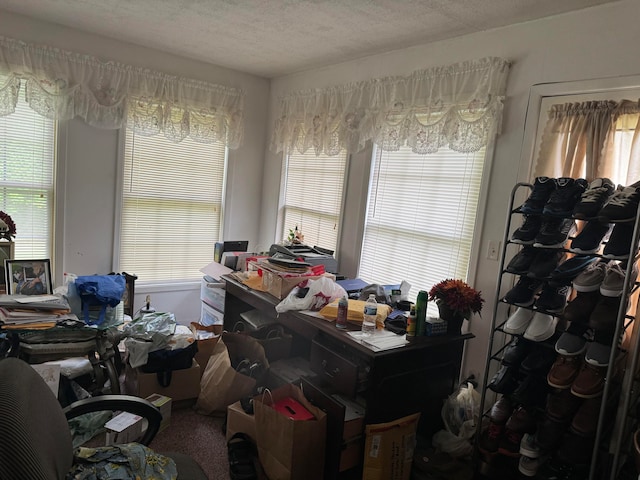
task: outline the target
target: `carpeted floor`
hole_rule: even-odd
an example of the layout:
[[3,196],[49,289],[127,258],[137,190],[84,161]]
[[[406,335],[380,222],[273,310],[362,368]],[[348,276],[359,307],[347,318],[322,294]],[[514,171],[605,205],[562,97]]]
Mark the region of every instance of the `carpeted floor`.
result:
[[208,476],[209,480],[230,480],[229,472],[227,450],[225,435],[221,430],[225,418],[200,415],[194,411],[192,405],[182,405],[178,404],[172,409],[170,425],[165,429],[158,433],[149,446],[159,453],[172,451],[189,455],[197,461]]

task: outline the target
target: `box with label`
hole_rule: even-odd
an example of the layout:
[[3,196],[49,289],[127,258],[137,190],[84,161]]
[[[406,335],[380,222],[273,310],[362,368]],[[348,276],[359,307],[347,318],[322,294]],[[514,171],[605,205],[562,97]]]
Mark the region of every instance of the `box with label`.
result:
[[167,427],[170,423],[172,402],[172,398],[162,395],[157,394],[153,394],[145,398],[147,400],[159,409],[162,416],[162,420],[159,429],[160,432]]
[[108,445],[129,443],[137,441],[140,437],[142,433],[142,417],[128,412],[122,412],[114,417],[105,424],[106,432],[106,437],[105,444]]
[[200,366],[194,358],[191,368],[176,370],[172,371],[170,384],[166,387],[161,386],[156,373],[146,373],[141,371],[140,368],[132,368],[128,363],[125,372],[125,389],[128,394],[145,398],[155,393],[161,395],[169,397],[174,401],[197,398],[200,391]]
[[254,442],[257,442],[256,438],[255,418],[253,414],[246,413],[242,407],[240,400],[227,407],[227,413],[226,440],[229,441],[234,434],[240,432],[247,434]]
[[366,425],[365,429],[366,435],[363,476],[368,480],[409,480],[411,475],[411,469],[416,441],[416,430],[421,413],[417,413],[386,423]]

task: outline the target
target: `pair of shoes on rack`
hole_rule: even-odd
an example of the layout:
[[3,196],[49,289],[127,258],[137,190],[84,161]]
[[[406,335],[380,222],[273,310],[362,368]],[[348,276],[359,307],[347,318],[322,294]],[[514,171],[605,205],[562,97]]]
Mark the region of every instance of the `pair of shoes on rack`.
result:
[[511,304],[521,307],[528,307],[533,305],[536,310],[553,313],[559,313],[563,311],[565,307],[572,290],[569,282],[565,281],[556,282],[551,280],[546,282],[539,279],[521,275],[515,285],[504,295],[504,301]]
[[572,283],[575,290],[583,292],[590,292],[599,290],[602,295],[610,297],[616,297],[622,295],[624,287],[625,280],[628,276],[629,291],[633,286],[638,276],[638,269],[637,262],[633,261],[628,275],[627,276],[628,263],[615,260],[608,261],[601,259],[586,267],[579,275],[575,277]]
[[563,248],[569,238],[573,236],[577,231],[577,224],[572,218],[550,217],[543,217],[536,215],[525,215],[522,225],[514,231],[510,239],[512,243],[516,243],[524,245],[531,245],[538,248],[547,249]]
[[640,203],[640,181],[628,186],[619,185],[611,196],[598,213],[598,219],[602,222],[634,222],[636,218],[638,207]]
[[581,178],[575,179],[568,177],[553,178],[544,176],[540,176],[535,179],[531,193],[527,199],[519,209],[523,214],[545,215],[561,217],[568,217],[572,216],[574,208],[580,201],[583,194],[589,186],[586,180]]
[[536,279],[547,279],[557,266],[566,260],[567,255],[565,251],[561,250],[542,250],[526,244],[510,261],[505,268],[506,272],[518,275],[524,275]]
[[557,318],[551,315],[541,312],[536,312],[520,306],[507,320],[502,328],[505,333],[516,335],[523,335],[524,338],[535,342],[541,342],[550,338],[554,335],[557,323]]

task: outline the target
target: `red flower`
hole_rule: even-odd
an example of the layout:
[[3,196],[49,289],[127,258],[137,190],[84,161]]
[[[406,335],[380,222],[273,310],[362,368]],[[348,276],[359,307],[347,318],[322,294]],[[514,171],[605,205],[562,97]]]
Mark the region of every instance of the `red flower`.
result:
[[12,237],[16,235],[16,228],[15,224],[11,218],[6,212],[0,211],[0,220],[5,223],[7,227],[7,231],[0,231],[0,238],[4,238],[8,240],[12,240]]
[[465,318],[469,318],[472,312],[480,314],[484,301],[480,292],[471,287],[464,281],[457,279],[446,279],[433,286],[429,292],[429,301],[442,302],[452,310],[463,314]]

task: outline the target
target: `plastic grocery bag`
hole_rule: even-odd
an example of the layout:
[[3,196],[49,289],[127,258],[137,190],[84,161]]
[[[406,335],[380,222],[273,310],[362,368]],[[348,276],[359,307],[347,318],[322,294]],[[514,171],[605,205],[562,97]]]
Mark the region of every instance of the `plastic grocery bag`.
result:
[[321,277],[314,280],[312,279],[302,283],[297,286],[275,307],[276,311],[280,313],[291,310],[311,310],[316,311],[320,310],[326,305],[337,299],[347,296],[347,292],[330,277]]
[[435,433],[432,439],[433,446],[455,457],[461,457],[471,455],[473,451],[471,439],[475,433],[476,426],[479,416],[480,395],[475,389],[471,382],[465,382],[444,402],[441,414],[446,429]]

